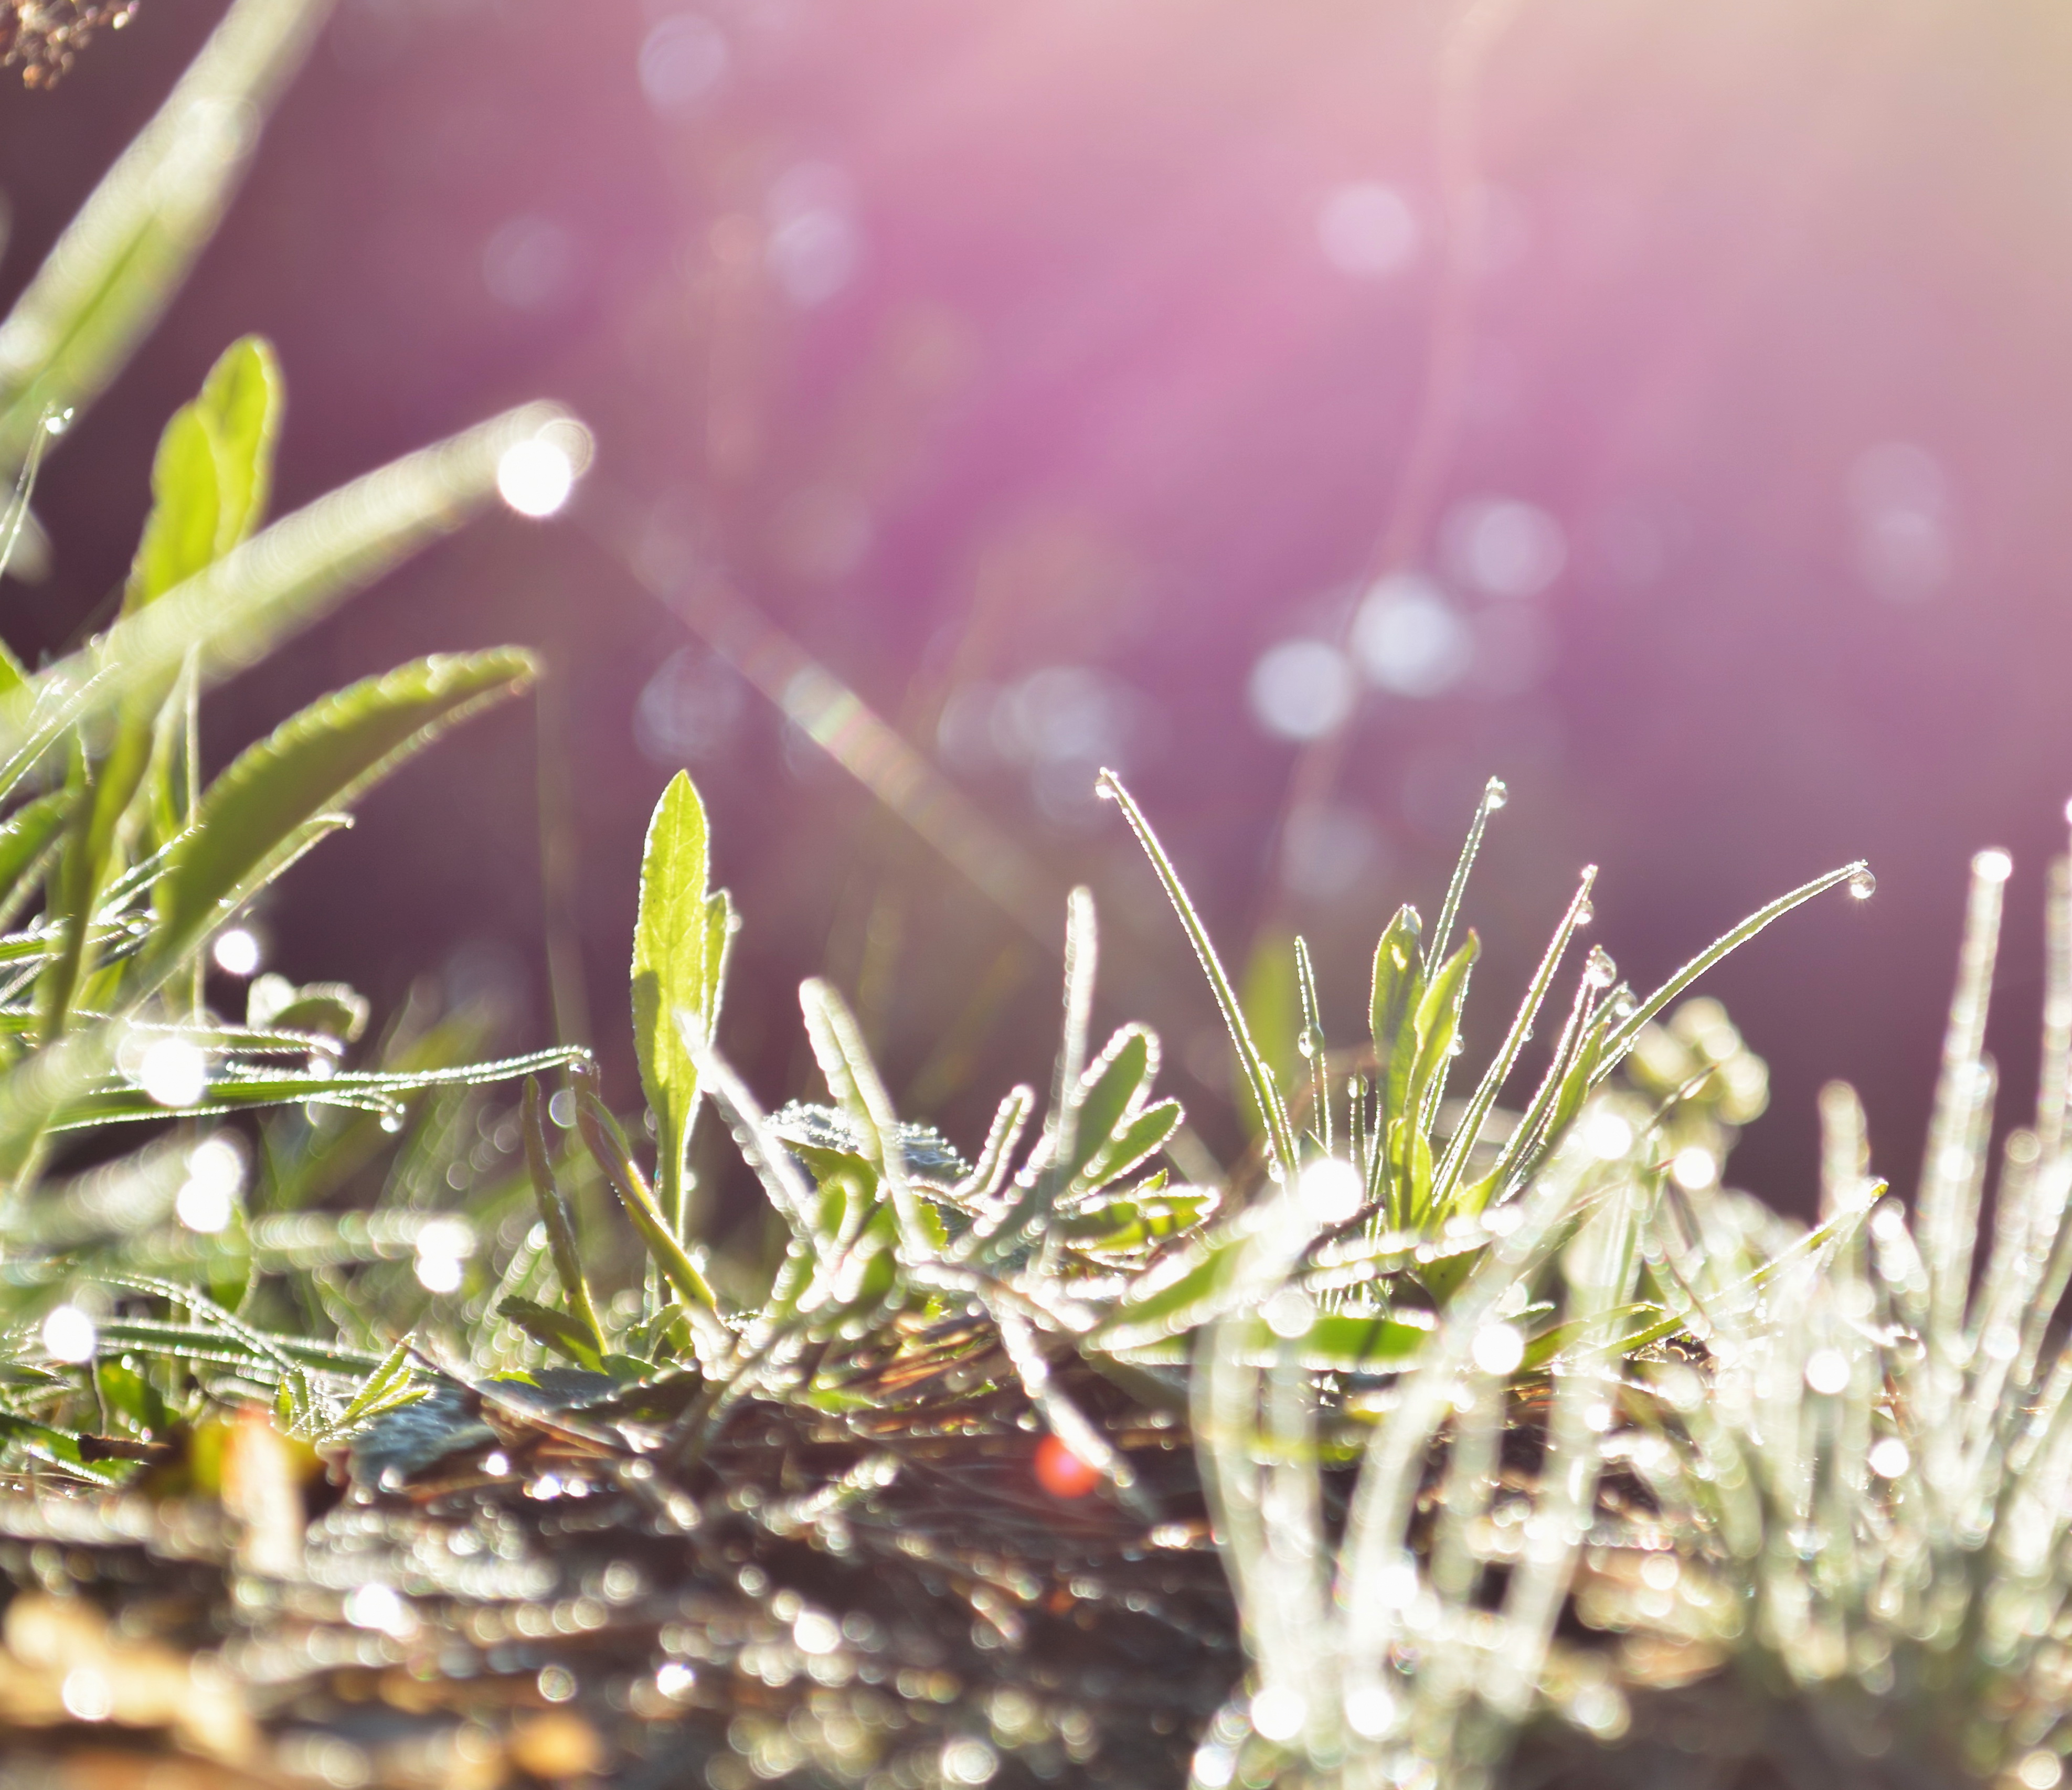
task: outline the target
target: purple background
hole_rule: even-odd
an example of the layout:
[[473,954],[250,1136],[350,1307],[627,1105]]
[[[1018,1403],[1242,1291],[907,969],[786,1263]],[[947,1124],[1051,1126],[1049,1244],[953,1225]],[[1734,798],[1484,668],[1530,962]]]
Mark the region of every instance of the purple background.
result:
[[[620,1096],[633,1094],[623,984],[642,825],[673,765],[688,762],[714,809],[718,870],[748,915],[725,1041],[771,1099],[807,1089],[791,985],[824,968],[857,994],[892,1076],[968,1134],[1009,1080],[1046,1074],[1055,998],[1050,959],[701,649],[624,565],[720,566],[758,610],[923,746],[1035,860],[1051,912],[1073,878],[1092,881],[1108,926],[1108,1008],[1158,1024],[1177,1057],[1166,1074],[1216,1142],[1232,1136],[1211,1008],[1119,818],[1087,802],[1092,762],[1119,757],[1235,959],[1263,927],[1297,925],[1318,947],[1334,1037],[1359,1031],[1373,935],[1397,901],[1433,906],[1482,777],[1511,782],[1470,909],[1490,945],[1470,1047],[1487,1049],[1581,863],[1603,865],[1594,935],[1645,983],[1782,888],[1860,854],[1881,878],[1868,905],[1830,897],[1712,980],[1774,1075],[1774,1109],[1737,1155],[1733,1179],[1794,1205],[1811,1197],[1817,1086],[1840,1074],[1865,1092],[1881,1168],[1907,1173],[1918,1156],[1970,852],[1996,843],[2016,854],[1997,1037],[2019,1114],[2033,1071],[2041,871],[2063,835],[2072,455],[2072,22],[2041,0],[1750,0],[1733,8],[1528,0],[1494,41],[1474,86],[1477,238],[1448,285],[1442,63],[1462,27],[1457,4],[910,0],[344,0],[215,247],[137,364],[53,458],[38,505],[56,545],[48,581],[0,587],[0,630],[31,651],[61,642],[119,579],[134,543],[155,430],[233,335],[273,335],[290,380],[283,505],[521,396],[559,396],[590,421],[600,454],[573,515],[548,528],[497,515],[421,560],[214,700],[210,738],[223,755],[330,684],[425,650],[520,640],[556,666],[589,1002]],[[514,1043],[547,1036],[532,711],[482,722],[372,799],[358,829],[296,872],[267,920],[288,974],[353,978],[389,1008],[421,971],[512,996]],[[1439,318],[1467,347],[1430,503],[1401,542],[1474,650],[1432,695],[1362,686],[1325,819],[1275,845],[1297,746],[1262,726],[1250,692],[1260,655],[1289,638],[1337,638],[1403,489]],[[0,91],[0,171],[15,224],[0,281],[13,291],[220,10],[208,0],[151,0],[52,93]],[[1489,501],[1560,561],[1536,589],[1507,596]]]

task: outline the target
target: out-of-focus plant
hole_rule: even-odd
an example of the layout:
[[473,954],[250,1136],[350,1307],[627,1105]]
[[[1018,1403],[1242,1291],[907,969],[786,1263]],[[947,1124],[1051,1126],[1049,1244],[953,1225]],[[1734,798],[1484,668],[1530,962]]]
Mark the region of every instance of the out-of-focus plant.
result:
[[[2064,1492],[2072,1467],[2072,1347],[2051,1329],[2072,1268],[2072,1156],[2066,1153],[2067,1061],[2072,1039],[2072,877],[2062,860],[2051,869],[2041,1075],[2034,1123],[2006,1137],[1989,1229],[1980,1225],[1997,1077],[1983,1045],[2008,856],[1990,850],[1975,859],[1962,952],[1921,1184],[1910,1214],[1869,1175],[1861,1109],[1845,1084],[1824,1090],[1823,1224],[1804,1238],[1751,1202],[1693,1199],[1667,1203],[1648,1248],[1708,1363],[1662,1361],[1644,1370],[1659,1419],[1621,1432],[1610,1453],[1642,1476],[1658,1501],[1678,1566],[1655,1591],[1610,1564],[1585,1587],[1586,1618],[1629,1635],[1628,1652],[1684,1677],[1729,1659],[1765,1698],[1804,1705],[1803,1732],[1840,1777],[1904,1757],[1919,1780],[2055,1784],[2072,1731],[2072,1518]],[[1786,1264],[1757,1291],[1758,1268]]]
[[[360,794],[450,728],[531,684],[532,659],[519,648],[416,661],[319,700],[206,779],[198,745],[201,692],[495,495],[552,457],[572,479],[586,439],[555,407],[534,404],[397,462],[265,525],[282,397],[272,351],[250,339],[232,346],[164,430],[152,473],[152,503],[113,625],[73,654],[33,671],[0,649],[0,1246],[6,1259],[0,1423],[9,1455],[93,1481],[109,1476],[108,1447],[134,1452],[178,1414],[195,1364],[278,1399],[286,1419],[312,1435],[364,1416],[403,1385],[393,1331],[370,1349],[300,1337],[309,1313],[353,1308],[342,1271],[397,1262],[431,1286],[471,1251],[468,1227],[405,1199],[356,1215],[296,1210],[369,1152],[354,1126],[273,1131],[256,1176],[239,1133],[211,1123],[257,1107],[351,1112],[394,1131],[444,1111],[436,1092],[562,1061],[565,1053],[472,1065],[454,1030],[393,1033],[373,1066],[340,1066],[367,1015],[351,991],[261,979],[242,1017],[220,1018],[203,1001],[203,967],[214,941],[288,868],[341,825]],[[0,565],[24,525],[40,460],[127,355],[209,234],[249,150],[256,117],[290,71],[324,8],[245,1],[232,9],[162,109],[99,187],[0,327],[0,445],[19,466],[0,532]],[[141,1149],[64,1179],[52,1174],[74,1134],[177,1115],[182,1123]],[[394,1313],[357,1325],[372,1340]]]

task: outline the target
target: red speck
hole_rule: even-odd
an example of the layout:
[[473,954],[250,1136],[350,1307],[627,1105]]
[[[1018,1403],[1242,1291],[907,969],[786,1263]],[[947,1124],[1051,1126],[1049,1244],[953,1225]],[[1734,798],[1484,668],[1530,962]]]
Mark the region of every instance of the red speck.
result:
[[1102,1482],[1100,1471],[1083,1460],[1054,1435],[1046,1435],[1039,1443],[1034,1457],[1035,1476],[1046,1492],[1062,1499],[1075,1499],[1088,1494]]

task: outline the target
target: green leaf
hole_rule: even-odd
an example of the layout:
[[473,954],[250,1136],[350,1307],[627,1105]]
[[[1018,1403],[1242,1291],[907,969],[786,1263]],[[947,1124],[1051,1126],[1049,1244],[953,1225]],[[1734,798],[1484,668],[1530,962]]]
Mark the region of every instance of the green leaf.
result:
[[195,404],[177,410],[161,436],[152,470],[153,503],[134,560],[125,597],[125,607],[134,610],[206,568],[216,560],[221,509],[216,451],[208,424]]
[[536,672],[532,656],[520,648],[503,648],[473,655],[427,658],[340,691],[306,709],[238,757],[210,787],[197,813],[194,828],[177,845],[156,892],[160,931],[150,955],[150,968],[161,976],[169,972],[265,878],[270,864],[301,827],[343,805],[449,728],[529,685]]
[[591,1331],[574,1317],[523,1297],[504,1298],[496,1307],[498,1315],[515,1324],[536,1341],[582,1368],[602,1372],[602,1354]]
[[[1421,923],[1416,909],[1407,905],[1400,908],[1378,942],[1371,986],[1370,1027],[1375,1053],[1375,1084],[1380,1095],[1380,1110],[1375,1127],[1377,1136],[1386,1143],[1393,1119],[1403,1113],[1416,1050],[1413,1020],[1423,990],[1423,973],[1420,942]],[[1388,1155],[1383,1147],[1369,1151],[1368,1201],[1379,1202],[1388,1197]]]
[[1588,866],[1524,996],[1509,1030],[1457,1126],[1437,1174],[1433,1195],[1437,1215],[1441,1221],[1449,1214],[1452,1192],[1458,1182],[1488,1115],[1515,1065],[1547,996],[1566,949],[1588,910],[1597,870]]
[[[1293,938],[1282,930],[1268,930],[1256,940],[1244,966],[1240,987],[1245,1021],[1274,1085],[1276,1099],[1285,1105],[1286,1090],[1297,1086],[1301,1061],[1297,1044],[1303,1025]],[[1248,1128],[1256,1132],[1269,1128],[1249,1086],[1249,1078],[1241,1064],[1235,1102]]]
[[1117,1129],[1140,1108],[1157,1068],[1157,1045],[1155,1036],[1143,1026],[1131,1024],[1119,1029],[1069,1094],[1077,1106],[1067,1175],[1075,1178],[1112,1141]]
[[1624,1019],[1605,1041],[1599,1074],[1608,1074],[1632,1048],[1642,1028],[1700,975],[1782,916],[1827,889],[1845,883],[1868,867],[1859,860],[1811,881],[1758,909],[1679,969]]
[[218,224],[257,146],[257,125],[298,66],[329,9],[321,0],[237,0],[150,121],[122,153],[76,216],[0,327],[0,457],[17,456],[47,410],[68,411],[90,402],[109,382],[171,301]]
[[73,797],[72,792],[59,789],[39,797],[16,810],[0,827],[0,901],[12,896],[18,883],[32,871],[43,853],[58,835]]
[[1060,1215],[1052,1221],[1052,1231],[1076,1248],[1092,1254],[1123,1254],[1193,1230],[1214,1216],[1222,1198],[1218,1189],[1199,1188],[1177,1188],[1154,1192],[1133,1192]]
[[248,668],[281,641],[429,540],[453,530],[495,491],[498,462],[512,447],[576,425],[556,406],[534,404],[513,411],[360,478],[271,526],[149,606],[123,618],[107,634],[40,672],[21,689],[0,692],[0,796],[4,796],[65,732],[119,707],[134,692],[156,688],[193,661],[204,679]]
[[1178,1099],[1168,1099],[1145,1108],[1129,1119],[1075,1180],[1075,1191],[1100,1189],[1132,1171],[1165,1146],[1181,1124],[1184,1113]]
[[284,404],[284,387],[272,345],[259,337],[249,335],[233,344],[218,360],[205,381],[196,406],[209,427],[215,452],[218,499],[217,555],[226,552],[247,539],[261,521],[270,498],[274,451]]
[[680,1012],[709,1040],[713,1033],[721,965],[712,959],[724,955],[728,911],[724,896],[709,897],[709,831],[702,804],[688,775],[680,771],[671,781],[652,814],[644,848],[632,962],[631,998],[635,1045],[643,1091],[658,1122],[657,1192],[662,1214],[680,1240],[684,1234],[686,1152],[697,1111],[698,1075],[677,1020]]
[[326,1427],[326,1439],[343,1439],[368,1422],[423,1397],[430,1388],[412,1385],[411,1339],[406,1336],[397,1344],[368,1377],[340,1415]]
[[1312,1319],[1305,1332],[1289,1340],[1279,1337],[1262,1322],[1252,1324],[1238,1344],[1240,1357],[1249,1365],[1268,1365],[1289,1360],[1308,1370],[1355,1373],[1393,1372],[1403,1369],[1422,1351],[1436,1324],[1431,1315],[1412,1308],[1400,1308],[1388,1315],[1322,1314]]
[[[1429,1130],[1437,1091],[1451,1056],[1470,973],[1479,948],[1477,937],[1471,930],[1466,942],[1443,966],[1423,992],[1410,1026],[1408,1074],[1404,1081],[1401,1107],[1392,1106],[1389,1132],[1392,1217],[1396,1225],[1421,1222],[1429,1198],[1433,1172]],[[1389,1081],[1396,1082],[1393,1064]]]
[[162,1394],[149,1379],[127,1361],[102,1355],[93,1365],[96,1382],[103,1405],[146,1436],[162,1436],[170,1426],[171,1417]]

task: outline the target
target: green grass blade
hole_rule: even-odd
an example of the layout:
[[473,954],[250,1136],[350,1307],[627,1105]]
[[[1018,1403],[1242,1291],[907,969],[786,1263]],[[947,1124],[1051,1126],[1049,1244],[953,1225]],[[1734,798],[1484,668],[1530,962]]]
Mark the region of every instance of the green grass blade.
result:
[[149,969],[166,975],[252,892],[273,859],[301,825],[339,807],[451,726],[528,686],[536,672],[535,660],[521,649],[506,648],[477,654],[426,659],[348,688],[308,708],[240,756],[207,791],[192,830],[181,840],[156,893],[160,932],[154,942]]
[[0,797],[70,728],[177,674],[193,654],[204,679],[219,679],[255,663],[286,637],[433,539],[452,531],[493,494],[500,456],[553,426],[574,427],[557,407],[525,406],[366,475],[277,522],[84,647],[0,698]]
[[1151,862],[1173,905],[1209,983],[1212,995],[1230,1033],[1253,1098],[1265,1119],[1268,1146],[1274,1162],[1284,1175],[1293,1175],[1299,1159],[1291,1126],[1269,1069],[1252,1037],[1235,991],[1202,923],[1161,842],[1127,790],[1112,771],[1103,769],[1097,786],[1098,794],[1116,803]]
[[131,142],[67,228],[0,328],[0,461],[19,457],[45,413],[85,407],[107,386],[165,309],[218,224],[255,150],[258,123],[298,67],[330,8],[329,0],[236,0],[144,129]]
[[1569,943],[1589,910],[1591,891],[1597,870],[1594,865],[1587,867],[1520,1004],[1510,1029],[1470,1100],[1434,1178],[1434,1206],[1442,1217],[1482,1127],[1528,1038]]
[[1619,1024],[1605,1039],[1597,1072],[1599,1078],[1609,1074],[1630,1052],[1642,1028],[1704,973],[1782,917],[1827,890],[1848,882],[1868,867],[1859,860],[1807,882],[1758,910],[1683,966]]
[[1508,792],[1500,779],[1492,777],[1486,785],[1448,889],[1434,930],[1424,950],[1423,966],[1426,976],[1431,976],[1434,967],[1445,961],[1446,949],[1464,897],[1466,887],[1490,816],[1506,805]]

